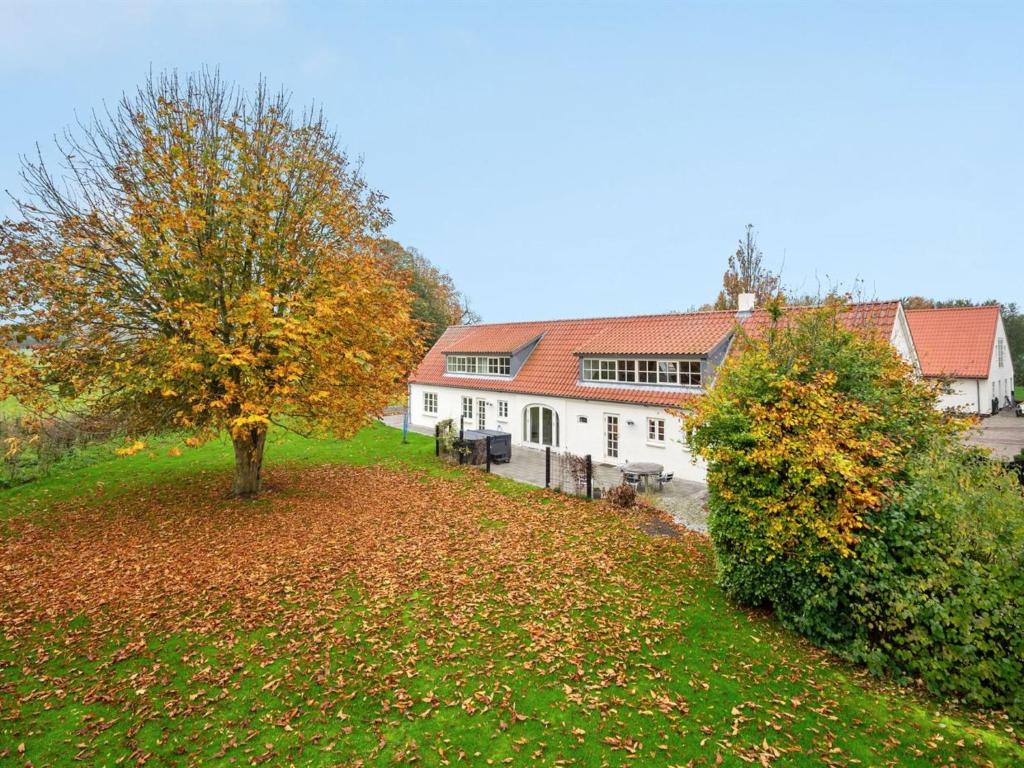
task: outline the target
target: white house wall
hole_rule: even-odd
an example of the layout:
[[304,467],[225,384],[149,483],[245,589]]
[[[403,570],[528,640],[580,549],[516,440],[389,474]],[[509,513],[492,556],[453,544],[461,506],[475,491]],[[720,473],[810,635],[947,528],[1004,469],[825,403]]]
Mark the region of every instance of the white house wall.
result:
[[[1000,407],[1006,407],[1008,397],[1011,402],[1014,389],[1014,372],[1008,343],[1001,316],[997,322],[995,338],[993,344],[988,381],[990,392],[987,400],[983,402],[983,407],[990,409],[992,398],[998,398]],[[1001,341],[1003,352],[1002,366],[999,360],[997,350]]]
[[[992,413],[992,400],[998,399],[1000,407],[1006,407],[1008,399],[1012,397],[1015,380],[1014,372],[1002,319],[997,322],[996,331],[991,352],[989,373],[986,379],[971,379],[963,378],[953,380],[949,386],[949,390],[940,396],[938,404],[941,409],[953,408],[966,413],[988,415]],[[1001,340],[1003,347],[1003,360],[1000,366],[998,348]]]
[[890,338],[890,342],[900,356],[918,372],[920,371],[920,364],[905,313],[900,305],[899,306]]
[[[938,401],[938,408],[942,410],[955,409],[961,412],[974,414],[990,412],[990,398],[988,381],[976,379],[955,379],[949,383],[948,390],[940,395]],[[979,412],[979,402],[982,406]]]
[[[477,408],[480,399],[486,402],[486,428],[511,433],[513,446],[539,447],[524,442],[524,410],[531,405],[541,405],[550,408],[559,416],[559,445],[552,450],[567,451],[579,455],[591,455],[593,461],[610,464],[641,461],[657,462],[681,478],[704,482],[706,475],[706,465],[700,459],[695,465],[685,445],[681,423],[677,417],[657,407],[500,392],[414,383],[410,388],[409,412],[411,424],[432,429],[440,421],[451,417],[457,426],[462,413],[462,397],[472,397],[474,402],[473,419],[466,422],[466,428],[478,429]],[[613,457],[606,456],[605,417],[608,413],[619,416],[619,456]],[[647,421],[648,417],[665,419],[665,441],[662,446],[647,442]],[[437,394],[437,414],[427,414],[424,410],[424,391]],[[499,400],[508,401],[508,418],[499,418],[497,405]],[[586,418],[586,423],[580,422],[580,417]]]

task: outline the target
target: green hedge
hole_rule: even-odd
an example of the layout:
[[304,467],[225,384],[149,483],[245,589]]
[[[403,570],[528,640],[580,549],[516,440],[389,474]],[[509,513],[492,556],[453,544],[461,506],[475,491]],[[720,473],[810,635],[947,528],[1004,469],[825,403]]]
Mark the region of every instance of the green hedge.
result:
[[686,420],[690,443],[708,462],[710,526],[721,586],[732,599],[746,605],[771,607],[782,622],[819,644],[902,682],[920,682],[935,694],[1009,712],[1024,720],[1024,496],[1014,476],[959,440],[959,423],[933,409],[935,393],[903,366],[887,343],[872,341],[847,329],[841,305],[820,311],[780,314],[770,330],[740,343],[741,349],[721,369],[715,386]]
[[851,597],[851,620],[858,630],[848,647],[849,655],[878,673],[889,669],[905,680],[921,680],[931,691],[988,707],[1003,707],[1024,718],[1024,511],[1018,482],[994,463],[978,459],[956,446],[947,445],[916,458],[898,499],[869,519],[872,535],[864,537],[850,566],[841,573]]

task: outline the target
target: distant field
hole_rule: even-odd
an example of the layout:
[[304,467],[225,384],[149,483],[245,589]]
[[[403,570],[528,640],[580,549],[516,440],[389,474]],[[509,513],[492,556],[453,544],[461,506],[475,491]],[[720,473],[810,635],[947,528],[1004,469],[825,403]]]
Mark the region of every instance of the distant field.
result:
[[97,456],[87,467],[61,465],[39,482],[0,492],[0,765],[248,764],[287,765],[824,765],[1024,765],[1024,747],[1008,722],[998,716],[976,717],[875,680],[780,629],[770,617],[730,606],[716,586],[709,542],[696,534],[650,537],[638,528],[644,517],[436,462],[432,439],[375,425],[349,441],[313,440],[275,432],[270,441],[265,495],[250,503],[230,499],[231,448],[224,440],[178,453],[171,439],[130,457]]

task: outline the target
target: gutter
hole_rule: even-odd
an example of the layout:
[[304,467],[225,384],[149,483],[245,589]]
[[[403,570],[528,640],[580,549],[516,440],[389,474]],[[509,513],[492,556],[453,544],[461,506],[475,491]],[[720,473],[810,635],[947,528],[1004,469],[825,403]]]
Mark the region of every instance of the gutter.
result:
[[[412,381],[409,385],[418,384],[422,386],[439,387],[454,389],[477,389],[501,394],[534,396],[589,402],[610,403],[645,407],[668,408],[688,407],[688,397],[682,402],[643,402],[577,395],[570,395],[541,392],[532,392],[476,386],[466,383],[440,383],[417,381]],[[706,390],[701,392],[685,393],[694,397],[704,396]]]

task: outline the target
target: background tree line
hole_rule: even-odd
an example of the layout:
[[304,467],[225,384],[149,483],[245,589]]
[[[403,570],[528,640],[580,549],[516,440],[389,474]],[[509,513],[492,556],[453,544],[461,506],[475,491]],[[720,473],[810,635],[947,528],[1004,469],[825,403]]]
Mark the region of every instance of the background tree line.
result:
[[425,349],[429,349],[450,325],[480,323],[480,316],[470,308],[468,300],[457,288],[452,277],[435,266],[417,248],[404,246],[392,239],[385,239],[380,243],[379,254],[383,259],[408,275],[409,281],[408,288],[413,293],[412,316],[420,324],[421,336]]

